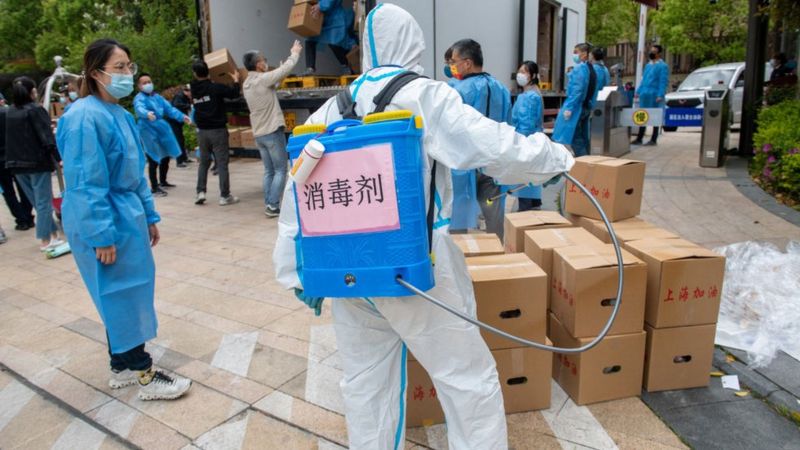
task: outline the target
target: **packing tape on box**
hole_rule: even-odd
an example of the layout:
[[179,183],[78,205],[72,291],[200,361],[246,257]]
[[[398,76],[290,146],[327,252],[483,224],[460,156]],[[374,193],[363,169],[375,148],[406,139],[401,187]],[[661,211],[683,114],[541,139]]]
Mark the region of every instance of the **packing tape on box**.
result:
[[530,267],[532,263],[522,262],[515,262],[517,263],[504,264],[482,265],[472,265],[468,266],[468,270],[491,270],[507,268],[526,267]]
[[467,247],[470,253],[476,253],[480,252],[480,247],[477,242],[477,240],[473,237],[467,235],[463,237],[462,241]]
[[512,374],[516,375],[520,374],[524,372],[525,348],[516,348],[511,350],[511,358]]

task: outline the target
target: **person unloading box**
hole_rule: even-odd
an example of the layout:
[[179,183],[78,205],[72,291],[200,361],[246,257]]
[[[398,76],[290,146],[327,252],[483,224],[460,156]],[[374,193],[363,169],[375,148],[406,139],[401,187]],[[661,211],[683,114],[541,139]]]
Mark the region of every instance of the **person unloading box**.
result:
[[[336,299],[332,304],[336,337],[344,371],[341,387],[344,398],[350,449],[398,448],[405,440],[406,358],[410,350],[432,378],[447,418],[449,448],[505,449],[508,445],[503,399],[494,360],[478,329],[416,296]],[[475,315],[475,299],[462,254],[449,235],[449,221],[452,208],[452,182],[449,168],[465,170],[483,167],[486,174],[505,184],[542,183],[570,169],[575,161],[564,146],[551,142],[543,133],[534,133],[527,138],[515,132],[512,126],[495,122],[464,103],[458,93],[443,82],[418,78],[401,88],[388,104],[387,111],[408,110],[420,119],[422,130],[424,195],[434,205],[426,209],[433,220],[431,250],[435,258],[434,275],[436,286],[428,292],[466,314]],[[420,62],[425,46],[422,30],[410,14],[394,4],[380,4],[367,16],[362,64],[368,76],[356,82],[349,92],[355,92],[355,112],[362,117],[373,111],[375,96],[397,76],[410,71],[422,73]],[[273,256],[277,282],[287,289],[295,289],[298,297],[311,308],[318,308],[323,299],[305,296],[302,265],[295,252],[301,246],[294,185],[290,183],[285,190],[279,223],[278,238]],[[307,124],[332,124],[342,119],[336,99],[331,99],[309,118]]]
[[310,7],[313,16],[323,15],[323,25],[322,30],[318,36],[308,38],[305,42],[306,52],[305,56],[306,68],[304,75],[312,75],[316,73],[317,44],[327,44],[340,64],[342,74],[347,75],[352,74],[347,58],[347,53],[356,43],[349,30],[353,28],[354,14],[352,8],[345,8],[342,4],[342,0],[322,0]]

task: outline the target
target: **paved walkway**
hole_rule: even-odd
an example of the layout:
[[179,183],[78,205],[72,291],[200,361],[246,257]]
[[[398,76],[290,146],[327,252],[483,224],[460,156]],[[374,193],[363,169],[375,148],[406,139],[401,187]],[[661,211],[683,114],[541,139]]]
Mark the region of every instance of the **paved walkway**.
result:
[[[179,401],[147,403],[136,400],[134,387],[112,392],[107,385],[108,367],[103,327],[70,257],[47,261],[38,252],[33,232],[15,232],[7,209],[0,206],[0,219],[11,240],[0,247],[0,414],[0,448],[157,448],[172,449],[307,448],[336,449],[347,445],[347,436],[338,384],[341,374],[328,304],[319,319],[273,281],[271,255],[276,233],[276,221],[263,217],[260,161],[240,160],[232,163],[232,191],[243,199],[240,204],[225,208],[217,206],[213,186],[206,207],[192,205],[194,169],[172,169],[171,180],[180,186],[156,203],[165,221],[161,226],[162,242],[155,250],[157,265],[157,307],[160,317],[159,337],[148,347],[159,365],[196,381],[189,395]],[[752,205],[724,180],[725,169],[693,169],[688,165],[691,139],[678,133],[664,140],[665,147],[634,152],[633,156],[649,161],[644,217],[708,246],[757,237],[800,238],[800,230]],[[687,447],[638,397],[578,408],[553,384],[553,407],[548,411],[509,415],[509,441],[513,448],[673,449]],[[409,429],[406,448],[447,448],[443,426]],[[723,201],[705,200],[697,194],[717,189]],[[688,150],[665,148],[674,140]],[[764,230],[750,226],[754,220],[764,224]]]

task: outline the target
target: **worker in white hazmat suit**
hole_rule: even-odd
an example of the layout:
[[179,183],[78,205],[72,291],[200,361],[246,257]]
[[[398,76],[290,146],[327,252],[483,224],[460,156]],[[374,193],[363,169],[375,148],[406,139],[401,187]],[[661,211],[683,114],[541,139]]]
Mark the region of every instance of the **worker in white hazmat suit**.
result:
[[[476,327],[416,296],[397,298],[368,298],[336,299],[331,302],[337,342],[344,372],[341,384],[351,449],[395,449],[404,447],[406,392],[407,387],[406,360],[410,351],[431,376],[446,417],[450,449],[507,449],[507,432],[503,401],[494,359]],[[422,78],[412,81],[395,95],[387,110],[410,110],[424,120],[423,146],[426,152],[425,186],[430,186],[431,166],[438,164],[433,195],[435,203],[433,241],[435,287],[429,293],[474,318],[476,311],[474,294],[463,256],[448,234],[452,202],[451,169],[467,170],[479,168],[502,184],[543,183],[572,167],[575,160],[564,146],[551,142],[543,133],[534,133],[527,138],[515,132],[513,127],[493,121],[463,103],[459,94],[445,83]],[[380,4],[368,15],[363,40],[363,75],[350,87],[359,117],[370,113],[375,106],[372,100],[395,75],[410,70],[421,73],[420,59],[425,46],[421,28],[409,13],[394,4]],[[294,193],[290,182],[285,191],[279,225],[279,234],[274,254],[277,281],[288,289],[302,289],[302,273],[298,273],[296,255],[298,228]],[[332,98],[308,119],[309,124],[330,124],[341,119],[336,100]],[[314,308],[322,299],[303,299]]]

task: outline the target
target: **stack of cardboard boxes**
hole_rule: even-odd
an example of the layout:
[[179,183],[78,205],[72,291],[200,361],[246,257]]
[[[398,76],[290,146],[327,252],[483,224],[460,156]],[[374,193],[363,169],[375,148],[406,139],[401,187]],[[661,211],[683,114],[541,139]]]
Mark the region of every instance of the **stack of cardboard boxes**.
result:
[[[593,156],[579,158],[571,174],[589,189],[607,214],[622,245],[624,288],[618,315],[606,338],[592,349],[578,355],[562,355],[531,349],[482,330],[483,336],[496,361],[507,414],[547,408],[550,402],[549,377],[554,378],[578,405],[640,395],[643,384],[649,391],[703,386],[708,383],[716,321],[724,273],[724,258],[635,217],[640,211],[644,177],[643,162]],[[618,284],[617,258],[609,234],[598,213],[577,187],[567,183],[566,206],[572,222],[551,211],[532,211],[505,215],[504,244],[493,234],[459,234],[452,237],[465,256],[476,299],[478,320],[526,339],[568,348],[584,346],[600,334],[615,306]],[[412,356],[408,366],[408,426],[428,425],[444,421],[434,386],[423,368]]]
[[[577,159],[571,174],[590,190],[606,212],[613,225],[618,240],[625,250],[646,264],[647,275],[645,305],[646,346],[643,379],[644,388],[650,391],[687,388],[705,386],[709,381],[716,322],[719,308],[725,262],[722,256],[682,239],[637,217],[640,211],[644,174],[644,163],[634,161],[596,156],[588,156]],[[573,221],[606,243],[611,243],[611,237],[597,212],[580,190],[567,181],[566,198],[566,209]],[[630,282],[626,265],[625,290],[622,306],[626,306]]]
[[[467,257],[466,262],[475,294],[478,320],[534,342],[552,344],[546,337],[546,295],[548,288],[547,275],[524,254],[502,254],[502,247],[496,235],[455,235],[457,244],[468,254],[484,254],[484,256]],[[507,414],[548,408],[550,404],[550,376],[553,359],[551,353],[523,346],[488,332],[481,332],[495,360]],[[407,399],[408,411],[407,422],[410,427],[440,423],[445,420],[433,384],[425,371],[413,355],[409,358]]]
[[654,238],[628,242],[628,248],[648,264],[648,284],[646,300],[646,316],[647,344],[644,387],[648,392],[706,386],[709,382],[709,372],[712,362],[716,325],[719,309],[726,260],[720,255],[682,239],[660,239]]

